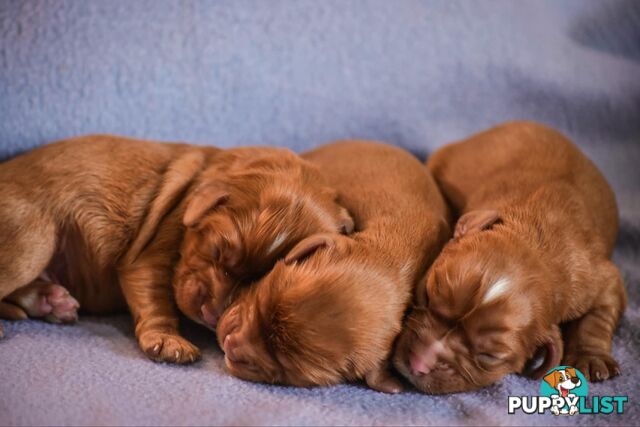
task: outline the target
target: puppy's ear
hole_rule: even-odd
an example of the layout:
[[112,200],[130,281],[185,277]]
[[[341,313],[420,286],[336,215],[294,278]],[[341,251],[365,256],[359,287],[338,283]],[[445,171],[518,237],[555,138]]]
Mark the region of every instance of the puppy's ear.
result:
[[221,204],[227,200],[229,196],[228,190],[218,183],[209,183],[202,185],[196,189],[191,199],[187,204],[183,218],[183,224],[188,227],[195,226],[202,218],[206,212]]
[[536,352],[535,360],[540,357],[544,358],[538,367],[531,369],[527,372],[528,376],[534,379],[540,379],[552,368],[559,365],[561,361],[563,352],[563,343],[560,331],[558,325],[552,325],[548,335]]
[[427,288],[427,281],[429,276],[427,272],[414,288],[414,299],[416,306],[421,307],[428,307]]
[[355,227],[354,220],[346,209],[341,207],[340,210],[340,216],[338,225],[340,233],[347,235],[352,233]]
[[549,375],[544,376],[543,380],[546,382],[555,390],[559,382],[559,373],[558,371],[554,371],[548,374]]
[[347,235],[352,233],[355,227],[353,218],[346,208],[340,206],[339,196],[338,191],[331,187],[323,187],[320,191],[332,199],[335,203],[339,205],[339,217],[338,221],[339,233]]
[[335,247],[335,241],[332,236],[325,234],[316,234],[300,241],[287,255],[284,260],[285,264],[289,265],[299,260],[306,258],[317,250],[323,248]]
[[499,212],[495,210],[483,210],[475,210],[462,215],[457,221],[454,233],[454,238],[458,238],[466,235],[487,229],[500,220]]

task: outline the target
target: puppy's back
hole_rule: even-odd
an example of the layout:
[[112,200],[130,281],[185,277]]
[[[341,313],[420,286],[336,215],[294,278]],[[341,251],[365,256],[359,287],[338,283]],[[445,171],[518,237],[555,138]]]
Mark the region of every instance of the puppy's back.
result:
[[434,180],[418,159],[405,150],[395,146],[373,141],[351,140],[336,142],[324,145],[303,154],[303,157],[315,164],[320,168],[331,186],[339,189],[341,201],[354,216],[359,229],[366,228],[369,219],[384,216],[401,220],[408,224],[415,219],[432,213],[436,216],[447,216],[447,207]]
[[583,202],[594,224],[595,231],[600,233],[609,248],[613,247],[618,227],[618,212],[614,194],[603,175],[578,147],[557,131],[533,122],[517,121],[508,122],[439,149],[428,158],[427,165],[447,199],[458,213],[477,208],[488,202],[498,204],[502,200],[512,201],[514,197],[524,197],[543,187],[560,192],[570,185],[572,194]]
[[91,182],[95,177],[107,181],[114,178],[124,182],[149,172],[159,173],[171,158],[188,149],[188,144],[162,143],[111,135],[87,135],[54,142],[33,149],[0,164],[0,180],[31,184],[35,181],[45,179],[49,185],[57,183],[57,177],[64,179],[64,185],[69,187],[70,181],[80,184]]

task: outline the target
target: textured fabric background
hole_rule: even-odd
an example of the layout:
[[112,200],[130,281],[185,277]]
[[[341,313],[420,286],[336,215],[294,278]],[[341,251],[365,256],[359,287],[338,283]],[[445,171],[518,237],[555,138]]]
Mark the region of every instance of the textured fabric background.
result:
[[640,3],[636,1],[343,1],[16,1],[0,0],[0,157],[4,158],[49,141],[86,133],[113,133],[146,138],[231,146],[252,144],[283,145],[302,150],[336,138],[375,138],[403,146],[423,157],[436,147],[508,119],[534,119],[556,127],[576,141],[603,170],[617,192],[623,225],[615,258],[624,273],[631,301],[615,340],[614,353],[622,365],[623,377],[590,387],[591,394],[629,394],[630,402],[625,416],[580,416],[576,419],[507,414],[507,396],[537,394],[539,383],[515,376],[481,392],[438,397],[407,393],[397,396],[382,395],[355,385],[308,390],[250,384],[224,374],[221,355],[210,335],[189,325],[184,329],[204,350],[204,361],[192,367],[173,367],[149,363],[136,347],[129,317],[83,318],[76,326],[60,327],[33,321],[4,323],[6,338],[0,342],[0,424],[345,424],[639,424],[638,399],[640,337]]

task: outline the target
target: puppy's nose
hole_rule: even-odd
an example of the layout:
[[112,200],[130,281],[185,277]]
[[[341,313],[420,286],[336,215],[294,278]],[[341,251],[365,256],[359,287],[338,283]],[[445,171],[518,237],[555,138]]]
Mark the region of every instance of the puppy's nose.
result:
[[431,370],[429,366],[427,366],[427,361],[418,355],[412,352],[409,356],[409,362],[411,374],[415,376],[420,376],[428,374]]
[[572,378],[571,379],[572,383],[577,385],[580,381],[580,379],[576,377]]

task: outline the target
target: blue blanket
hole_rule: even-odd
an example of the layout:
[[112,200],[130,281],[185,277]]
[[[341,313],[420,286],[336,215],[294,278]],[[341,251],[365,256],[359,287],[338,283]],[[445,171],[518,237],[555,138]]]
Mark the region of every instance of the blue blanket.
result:
[[591,395],[629,395],[625,415],[560,417],[506,413],[508,395],[538,395],[540,383],[514,375],[480,392],[434,397],[410,392],[390,397],[354,384],[308,390],[246,383],[224,373],[221,354],[210,333],[186,324],[184,333],[204,349],[204,360],[190,368],[150,363],[137,348],[129,316],[81,319],[77,326],[55,326],[36,321],[3,322],[7,338],[0,341],[0,425],[83,424],[379,425],[504,424],[639,424],[638,399],[640,340],[640,39],[640,3],[636,1],[537,0],[531,1],[268,1],[0,1],[0,158],[5,158],[49,141],[86,133],[112,133],[161,140],[179,140],[226,147],[251,144],[276,145],[302,150],[330,140],[351,137],[379,139],[405,147],[422,157],[439,146],[508,119],[534,119],[560,129],[580,145],[606,174],[617,194],[623,226],[614,259],[624,273],[630,303],[614,342],[614,356],[621,362],[622,376],[590,387]]

